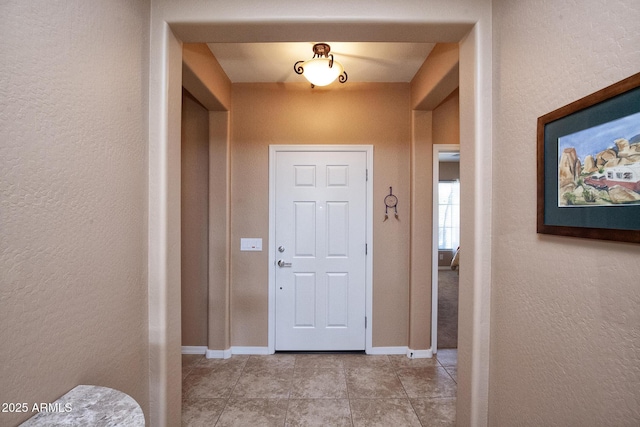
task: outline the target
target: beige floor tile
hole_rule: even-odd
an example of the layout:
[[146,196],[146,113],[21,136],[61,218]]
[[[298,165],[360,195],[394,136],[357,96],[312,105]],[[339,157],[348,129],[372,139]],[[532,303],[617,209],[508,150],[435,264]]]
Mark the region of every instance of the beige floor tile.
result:
[[291,390],[294,368],[274,368],[268,367],[260,368],[255,366],[251,368],[245,367],[232,393],[233,397],[273,399],[287,399]]
[[183,399],[203,399],[226,398],[230,396],[233,389],[240,377],[242,370],[237,368],[225,369],[222,368],[213,370],[206,368],[195,367],[183,381]]
[[182,379],[184,380],[194,367],[198,366],[201,361],[204,360],[204,356],[202,355],[182,354]]
[[341,355],[342,362],[345,369],[348,368],[371,368],[390,367],[392,366],[389,360],[389,357],[385,355],[358,355],[349,354],[345,355]]
[[424,427],[452,427],[456,425],[456,398],[437,398],[435,399],[411,399],[411,403]]
[[241,399],[233,398],[228,401],[215,427],[243,427],[256,426],[265,427],[276,426],[280,427],[284,425],[288,403],[286,399]]
[[457,349],[441,349],[437,351],[436,357],[438,361],[441,365],[446,367],[453,366],[457,366]]
[[289,402],[285,426],[288,427],[323,427],[327,426],[342,427],[352,427],[350,406],[349,405],[349,400],[345,399],[291,399]]
[[260,368],[258,369],[271,368],[276,368],[280,369],[289,368],[293,369],[295,365],[296,355],[292,354],[276,354],[272,355],[253,355],[249,357],[245,365],[245,368],[249,369]]
[[295,369],[324,368],[343,368],[343,359],[347,356],[336,354],[298,354],[295,359]]
[[376,356],[353,354],[279,354],[267,356],[233,356],[229,359],[207,359],[199,355],[183,355],[183,426],[356,426],[420,426],[447,426],[455,424],[456,380],[457,369],[456,350],[439,350],[437,359],[410,359],[405,356]]
[[230,358],[225,359],[217,358],[210,358],[212,359],[203,358],[199,363],[198,367],[214,369],[221,368],[243,368],[250,356],[246,355],[235,355]]
[[389,369],[367,368],[345,368],[349,398],[406,398],[407,396],[398,378],[393,370]]
[[226,404],[227,400],[225,399],[197,399],[183,402],[182,413],[182,427],[207,427],[215,425]]
[[447,366],[449,367],[445,367],[445,369],[456,383],[457,385],[457,367],[451,367]]
[[336,368],[324,368],[296,369],[293,378],[293,383],[290,398],[347,398],[347,394],[346,377],[343,369],[340,367]]
[[204,355],[200,354],[182,354],[182,367],[192,367],[198,364],[203,360],[205,359]]
[[419,398],[424,397],[428,398],[441,397],[456,397],[456,384],[443,367],[435,367],[433,368],[407,368],[398,370],[397,374],[406,392],[410,398]]
[[397,369],[402,368],[409,368],[432,367],[439,366],[438,362],[436,358],[409,358],[405,355],[392,355],[388,357],[393,367]]
[[408,399],[350,399],[353,423],[354,427],[394,427],[398,426],[409,427],[420,427],[421,424]]

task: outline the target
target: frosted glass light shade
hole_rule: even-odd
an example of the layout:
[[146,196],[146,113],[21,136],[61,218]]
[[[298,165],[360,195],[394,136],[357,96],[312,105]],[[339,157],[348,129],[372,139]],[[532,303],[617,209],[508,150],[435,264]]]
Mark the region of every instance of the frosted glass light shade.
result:
[[301,66],[304,68],[303,76],[312,84],[316,86],[326,86],[333,82],[344,70],[343,66],[337,61],[333,60],[333,66],[329,68],[330,59],[326,58],[315,58],[304,62]]

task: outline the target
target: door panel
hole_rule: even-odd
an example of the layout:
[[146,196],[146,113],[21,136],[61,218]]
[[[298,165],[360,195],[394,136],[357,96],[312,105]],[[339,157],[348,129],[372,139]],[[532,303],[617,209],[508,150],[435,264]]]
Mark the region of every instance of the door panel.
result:
[[327,306],[327,327],[348,327],[348,309],[349,305],[348,290],[348,273],[329,273],[327,276],[327,283],[328,301],[333,302]]
[[294,225],[295,247],[295,257],[307,257],[314,258],[316,254],[316,202],[294,202]]
[[348,232],[349,208],[348,202],[327,202],[327,257],[348,257],[349,236]]
[[[281,263],[276,266],[276,292],[275,303],[276,319],[275,350],[361,350],[365,348],[366,267],[366,176],[367,154],[363,152],[303,152],[281,151],[276,153],[275,241],[271,246]],[[285,248],[283,252],[277,251],[279,247]]]
[[294,327],[315,327],[316,286],[315,274],[311,273],[294,273],[294,287],[295,299],[294,303],[295,317]]

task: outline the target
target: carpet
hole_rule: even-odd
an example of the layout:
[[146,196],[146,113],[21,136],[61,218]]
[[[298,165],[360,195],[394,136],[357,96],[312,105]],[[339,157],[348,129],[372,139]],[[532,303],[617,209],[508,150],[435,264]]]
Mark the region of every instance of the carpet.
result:
[[437,345],[438,349],[450,349],[457,348],[458,324],[458,273],[451,270],[438,270],[438,318]]

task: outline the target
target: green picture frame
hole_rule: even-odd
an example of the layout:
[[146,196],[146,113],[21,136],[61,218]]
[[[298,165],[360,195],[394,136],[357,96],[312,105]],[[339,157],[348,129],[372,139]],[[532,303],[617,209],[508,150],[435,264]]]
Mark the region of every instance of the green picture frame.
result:
[[606,240],[640,243],[640,72],[614,84],[538,118],[537,126],[537,233]]

